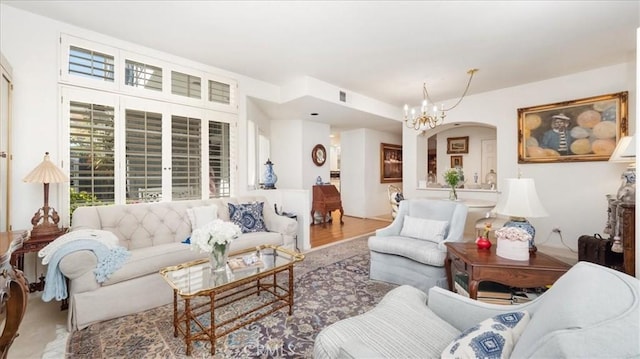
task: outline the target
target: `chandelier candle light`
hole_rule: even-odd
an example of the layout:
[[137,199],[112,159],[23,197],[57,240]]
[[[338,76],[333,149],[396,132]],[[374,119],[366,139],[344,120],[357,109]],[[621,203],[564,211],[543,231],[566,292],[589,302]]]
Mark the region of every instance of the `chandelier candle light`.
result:
[[[442,103],[439,108],[430,97],[426,87],[426,83],[423,83],[423,100],[418,114],[415,108],[409,109],[409,105],[405,104],[404,109],[404,117],[406,126],[415,130],[421,130],[432,129],[443,124],[446,116],[446,112],[451,110],[458,106],[467,93],[472,79],[478,69],[471,69],[466,72],[469,74],[469,79],[461,98],[452,106],[446,109]],[[431,114],[428,107],[433,105],[433,111]]]

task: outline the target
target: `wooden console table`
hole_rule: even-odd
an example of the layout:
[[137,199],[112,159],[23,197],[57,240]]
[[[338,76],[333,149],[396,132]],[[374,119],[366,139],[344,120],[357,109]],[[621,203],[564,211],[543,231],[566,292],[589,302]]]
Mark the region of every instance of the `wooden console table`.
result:
[[445,266],[449,290],[453,291],[453,270],[467,274],[469,279],[469,294],[471,299],[477,299],[478,284],[482,281],[491,281],[514,287],[525,288],[541,287],[552,284],[561,276],[570,269],[570,265],[546,254],[538,252],[531,255],[528,261],[519,261],[503,258],[496,255],[496,244],[487,250],[478,249],[474,242],[468,242],[454,243],[445,243],[448,251],[445,261]]
[[311,224],[315,224],[315,220],[314,216],[315,212],[319,212],[322,216],[322,224],[326,224],[326,218],[327,214],[335,210],[340,210],[340,223],[344,225],[343,218],[343,210],[340,193],[334,185],[313,185],[313,198],[311,214]]

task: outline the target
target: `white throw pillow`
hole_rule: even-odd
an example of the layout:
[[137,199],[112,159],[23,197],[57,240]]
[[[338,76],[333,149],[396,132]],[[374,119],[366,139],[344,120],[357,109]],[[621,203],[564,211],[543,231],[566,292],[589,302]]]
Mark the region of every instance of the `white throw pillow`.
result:
[[487,319],[463,332],[451,343],[444,350],[440,358],[457,358],[461,359],[468,358],[509,358],[516,343],[529,321],[530,317],[528,311],[517,311],[498,315]]
[[194,207],[187,209],[187,215],[190,220],[192,228],[192,231],[203,226],[208,223],[218,218],[217,211],[218,207],[214,204],[204,206]]
[[403,236],[426,240],[438,243],[442,242],[445,238],[448,231],[449,223],[450,222],[412,217],[405,215],[402,229],[400,235]]

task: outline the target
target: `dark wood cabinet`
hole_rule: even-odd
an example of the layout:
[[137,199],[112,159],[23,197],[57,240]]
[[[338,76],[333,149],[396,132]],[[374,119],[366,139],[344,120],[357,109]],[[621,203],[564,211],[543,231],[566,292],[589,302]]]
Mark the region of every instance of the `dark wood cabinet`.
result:
[[327,214],[328,214],[335,210],[340,210],[340,223],[343,224],[343,210],[340,193],[335,186],[330,184],[328,185],[314,185],[312,194],[313,196],[312,201],[311,218],[312,224],[315,224],[315,219],[314,215],[316,211],[322,215],[321,223],[325,225]]
[[636,276],[635,259],[636,247],[635,224],[635,203],[623,203],[618,204],[619,221],[620,225],[620,234],[623,250],[623,268],[624,272],[632,276]]
[[615,268],[632,276],[636,276],[635,259],[636,244],[635,227],[635,202],[624,202],[608,194],[608,218],[606,226],[604,230],[604,234],[609,236],[613,243],[611,250],[618,253],[622,253],[622,265]]

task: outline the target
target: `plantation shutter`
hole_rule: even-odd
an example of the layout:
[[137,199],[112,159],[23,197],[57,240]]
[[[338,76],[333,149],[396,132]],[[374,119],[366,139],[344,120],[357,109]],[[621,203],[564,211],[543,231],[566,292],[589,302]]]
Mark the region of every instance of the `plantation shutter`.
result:
[[161,201],[162,196],[162,114],[132,110],[126,110],[125,123],[126,164],[125,168],[126,184],[126,203]]
[[74,46],[71,45],[69,55],[69,65],[68,70],[70,74],[99,79],[110,82],[114,82],[114,57],[111,55],[105,54],[95,51],[89,50]]
[[209,85],[209,101],[214,102],[225,104],[231,104],[231,92],[230,85],[225,83],[210,80],[208,81]]
[[230,170],[230,145],[229,140],[230,136],[229,131],[229,123],[224,123],[211,121],[209,124],[209,189],[211,198],[220,197],[226,197],[230,196],[231,171]]
[[171,158],[172,164],[172,200],[200,199],[202,195],[201,188],[201,167],[202,163],[201,156],[202,147],[201,140],[201,120],[194,118],[178,116],[173,115],[172,118],[172,154]]
[[72,194],[80,197],[73,203],[76,207],[80,205],[115,204],[114,181],[114,107],[71,101],[70,106],[70,183]]
[[201,81],[200,77],[174,71],[172,71],[172,78],[171,82],[172,94],[193,98],[200,99],[201,97]]
[[162,68],[130,60],[125,60],[125,85],[158,91],[162,91],[162,85],[163,77]]

